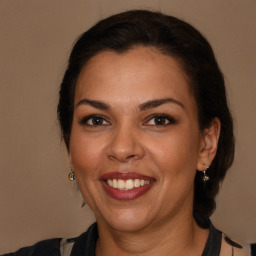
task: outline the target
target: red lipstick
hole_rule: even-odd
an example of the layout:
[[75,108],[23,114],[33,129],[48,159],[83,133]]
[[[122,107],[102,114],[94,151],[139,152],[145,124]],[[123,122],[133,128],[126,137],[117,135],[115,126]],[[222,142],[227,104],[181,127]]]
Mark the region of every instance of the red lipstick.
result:
[[[101,181],[102,185],[106,193],[113,198],[117,200],[133,200],[143,195],[153,186],[155,179],[152,178],[138,173],[132,172],[123,173],[117,172],[113,172],[111,173],[107,173],[103,175],[102,174]],[[126,190],[122,190],[117,188],[115,188],[107,184],[108,179],[112,180],[114,179],[119,180],[123,180],[125,181],[130,179],[134,180],[137,179],[147,181],[149,182],[149,184],[145,184],[138,187],[135,187],[131,189]]]

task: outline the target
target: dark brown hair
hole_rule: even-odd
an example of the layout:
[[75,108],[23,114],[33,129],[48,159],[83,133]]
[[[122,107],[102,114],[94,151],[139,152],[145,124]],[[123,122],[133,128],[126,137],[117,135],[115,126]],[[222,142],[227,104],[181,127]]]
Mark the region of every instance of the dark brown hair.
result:
[[219,190],[219,185],[233,161],[234,155],[234,147],[233,124],[229,108],[227,102],[224,79],[216,61],[214,54],[210,45],[204,37],[193,27],[187,23],[177,18],[160,13],[143,10],[133,10],[114,15],[99,22],[89,30],[82,34],[75,44],[70,56],[68,65],[61,86],[59,94],[58,115],[63,137],[68,149],[73,115],[74,94],[77,80],[81,70],[88,60],[100,52],[110,50],[119,53],[123,53],[136,46],[155,47],[163,53],[175,58],[181,63],[183,68],[189,79],[191,90],[197,103],[199,126],[201,130],[210,126],[213,118],[218,117],[221,123],[221,129],[217,153],[215,158],[208,170],[208,174],[210,179],[205,186],[202,180],[202,176],[201,172],[197,172],[195,179],[194,212],[194,217],[201,226],[205,226],[205,217],[210,216],[215,208],[215,197]]

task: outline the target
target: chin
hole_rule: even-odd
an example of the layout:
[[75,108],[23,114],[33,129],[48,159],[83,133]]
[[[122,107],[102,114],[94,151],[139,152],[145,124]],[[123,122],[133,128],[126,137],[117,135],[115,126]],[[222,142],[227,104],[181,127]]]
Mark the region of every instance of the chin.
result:
[[124,209],[124,210],[119,211],[118,213],[112,214],[112,216],[104,218],[104,222],[109,226],[112,228],[121,232],[135,232],[144,229],[149,223],[149,221],[147,221],[147,216],[141,212],[139,213],[133,210]]

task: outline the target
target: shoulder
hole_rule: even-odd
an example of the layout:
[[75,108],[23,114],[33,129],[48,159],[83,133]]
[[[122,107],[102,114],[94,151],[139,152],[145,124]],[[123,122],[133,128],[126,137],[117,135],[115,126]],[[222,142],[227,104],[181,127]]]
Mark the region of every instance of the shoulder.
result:
[[238,242],[237,241],[232,239],[224,233],[214,227],[214,226],[209,219],[209,234],[207,242],[205,246],[202,256],[217,256],[215,255],[222,256],[256,256],[254,252],[253,253],[253,248],[251,249],[249,244],[242,243]]
[[59,238],[56,239],[52,239],[46,240],[39,242],[32,246],[22,248],[17,251],[17,252],[5,254],[1,256],[47,256],[59,256],[59,252],[60,244],[61,239]]
[[68,256],[72,255],[73,256],[88,255],[93,256],[96,243],[98,235],[97,226],[96,222],[89,227],[87,231],[82,234],[78,237],[70,239],[65,239],[59,238],[40,241],[32,246],[22,248],[15,252],[6,254],[0,256]]
[[222,233],[222,238],[221,247],[220,256],[229,256],[227,255],[234,256],[252,256],[250,246],[251,245],[243,243],[235,241],[234,240],[229,238],[226,234]]

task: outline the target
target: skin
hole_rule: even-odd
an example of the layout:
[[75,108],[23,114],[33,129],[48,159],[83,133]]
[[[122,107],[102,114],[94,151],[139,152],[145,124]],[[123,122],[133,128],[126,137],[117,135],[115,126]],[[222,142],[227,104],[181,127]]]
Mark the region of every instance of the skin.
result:
[[[170,255],[170,250],[175,255],[201,255],[208,235],[208,230],[202,229],[196,224],[192,216],[193,208],[193,199],[194,177],[197,170],[202,170],[212,162],[216,152],[220,126],[218,119],[214,119],[211,127],[203,131],[199,130],[196,102],[189,89],[189,80],[178,61],[171,57],[163,54],[154,48],[136,47],[123,54],[112,52],[102,52],[95,56],[85,65],[80,74],[75,91],[75,103],[69,150],[69,158],[80,189],[86,201],[95,214],[99,231],[99,238],[96,249],[96,255]],[[132,172],[139,173],[153,178],[155,182],[148,192],[134,200],[122,201],[114,199],[104,192],[100,179],[103,174],[110,172]],[[161,101],[157,107],[147,102],[167,98],[173,101]],[[104,103],[104,110],[102,104],[88,103],[88,100]]]

